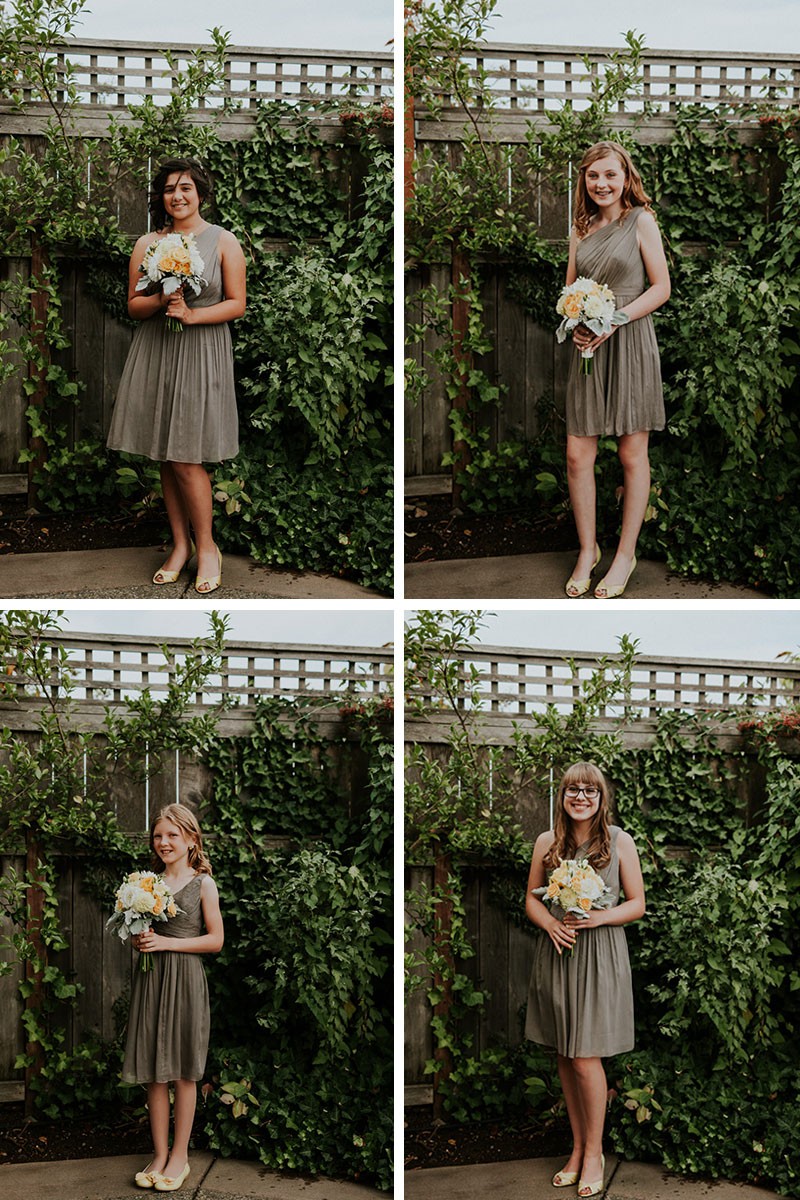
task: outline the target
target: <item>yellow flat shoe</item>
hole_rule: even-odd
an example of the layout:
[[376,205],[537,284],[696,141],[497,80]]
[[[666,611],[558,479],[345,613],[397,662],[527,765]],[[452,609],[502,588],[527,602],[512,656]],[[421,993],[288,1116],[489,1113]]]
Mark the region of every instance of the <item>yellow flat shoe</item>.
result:
[[573,598],[578,598],[588,592],[591,584],[591,576],[598,565],[600,561],[602,552],[596,543],[596,555],[595,560],[588,578],[583,580],[577,580],[573,577],[570,577],[565,586],[565,592],[568,597]]
[[159,1172],[148,1170],[136,1173],[134,1180],[136,1186],[143,1189],[150,1189],[154,1188],[156,1178],[159,1176]]
[[636,567],[637,563],[635,555],[632,560],[631,565],[625,580],[621,586],[613,586],[609,588],[606,583],[606,578],[600,581],[595,590],[595,597],[599,599],[610,599],[617,598],[623,595],[633,572]]
[[562,1188],[575,1185],[578,1182],[579,1172],[571,1172],[559,1171],[553,1177],[551,1182],[554,1188]]
[[220,587],[222,572],[222,556],[217,546],[217,551],[219,566],[219,570],[217,575],[213,577],[196,577],[195,582],[195,590],[198,594],[205,595],[209,594],[215,591]]
[[600,1194],[603,1190],[604,1184],[605,1158],[601,1155],[601,1166],[602,1174],[600,1179],[590,1183],[589,1181],[580,1180],[578,1188],[578,1195],[581,1197],[592,1197]]
[[163,1175],[157,1175],[154,1184],[155,1190],[164,1192],[177,1190],[181,1188],[190,1173],[190,1165],[187,1163],[184,1169],[178,1177],[173,1179],[167,1177]]
[[190,552],[182,567],[176,571],[168,570],[161,568],[155,573],[152,579],[152,583],[157,586],[161,586],[167,584],[173,584],[177,582],[183,569],[188,565],[195,553],[195,548],[194,543],[190,542]]

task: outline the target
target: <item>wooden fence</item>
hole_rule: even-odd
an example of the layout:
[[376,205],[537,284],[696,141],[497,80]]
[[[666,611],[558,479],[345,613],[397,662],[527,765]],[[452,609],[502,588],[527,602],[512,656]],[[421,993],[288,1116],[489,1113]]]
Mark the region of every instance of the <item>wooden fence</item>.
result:
[[[659,711],[710,712],[741,706],[742,715],[761,714],[800,704],[800,665],[649,656],[637,658],[625,704],[608,707],[594,725],[595,733],[621,731],[623,745],[647,747],[653,742]],[[483,709],[475,712],[476,734],[484,744],[507,747],[501,756],[511,772],[511,742],[517,732],[535,731],[536,715],[552,704],[567,714],[579,696],[580,682],[602,665],[606,676],[619,664],[618,654],[602,659],[576,651],[523,650],[482,646],[478,651],[458,656],[464,664],[464,680],[470,667],[477,668]],[[464,1029],[478,1051],[503,1041],[513,1046],[522,1041],[522,1016],[526,1000],[531,956],[531,933],[524,922],[514,923],[492,899],[493,872],[475,866],[463,868],[466,933],[476,950],[476,957],[459,962],[459,969],[490,994],[482,1014],[465,1017]],[[423,1070],[431,1056],[430,1009],[421,990],[408,1001],[405,1014],[405,1075],[407,1104],[430,1103],[431,1089]],[[430,703],[420,715],[408,708],[405,726],[406,754],[421,745],[428,756],[444,760],[448,754],[447,733],[453,718]],[[530,841],[551,824],[556,778],[548,790],[527,782],[516,791],[513,815]],[[741,789],[742,810],[755,816],[764,798],[764,772],[754,763]],[[734,723],[720,724],[715,741],[722,754],[741,748],[742,741]],[[407,867],[406,888],[433,887],[433,866]],[[421,949],[420,935],[412,934],[409,949]],[[410,696],[425,699],[425,690],[413,689]],[[461,703],[466,712],[470,708],[465,687]],[[624,713],[629,720],[620,728],[619,718]]]
[[[347,695],[380,696],[391,687],[392,653],[390,649],[240,642],[227,642],[219,675],[209,681],[207,690],[196,695],[192,712],[203,712],[227,695],[237,704],[217,721],[221,736],[246,737],[251,731],[254,706],[260,696],[330,700],[313,716],[320,738],[332,744],[324,766],[337,780],[347,806],[357,806],[364,784],[362,766],[342,748],[351,733],[338,707]],[[100,740],[106,706],[116,707],[148,688],[155,701],[163,698],[167,684],[191,645],[190,639],[169,639],[170,654],[154,639],[117,635],[52,635],[52,668],[45,687],[50,698],[59,702],[64,696],[64,679],[57,662],[58,649],[65,649],[75,678],[73,723],[76,728],[92,730]],[[70,947],[54,957],[53,962],[84,987],[75,1010],[65,1006],[60,1018],[66,1031],[68,1048],[91,1031],[106,1039],[114,1033],[114,1005],[129,984],[133,951],[105,932],[107,915],[83,890],[81,862],[65,858],[59,865],[58,889],[59,921]],[[213,775],[206,766],[175,750],[159,756],[143,782],[123,774],[109,773],[108,802],[121,827],[141,842],[144,860],[147,830],[153,813],[169,802],[188,800],[202,810],[212,797]],[[0,1101],[20,1099],[23,1087],[13,1066],[16,1055],[24,1050],[19,994],[20,969],[16,963],[11,974],[0,978]],[[34,739],[43,698],[35,685],[20,679],[18,701],[0,701],[0,723],[20,739]],[[25,873],[25,857],[11,852],[0,857],[0,871]],[[11,924],[0,919],[0,941],[10,933]]]
[[[487,139],[516,148],[510,171],[524,173],[527,202],[517,218],[532,223],[546,240],[562,243],[568,238],[571,222],[572,195],[569,183],[560,191],[536,177],[526,145],[535,146],[537,128],[548,126],[552,113],[568,105],[577,111],[586,108],[593,81],[602,81],[616,52],[608,47],[579,48],[484,43],[466,58],[474,73],[485,71],[485,90],[492,104],[478,110],[476,119]],[[752,145],[761,135],[759,121],[750,106],[758,105],[761,113],[778,113],[797,104],[800,93],[800,55],[648,50],[643,55],[639,86],[622,99],[610,120],[611,128],[633,129],[640,143],[664,143],[672,138],[675,115],[681,105],[692,104],[711,109],[728,104],[730,121],[743,145]],[[541,404],[563,417],[567,375],[573,350],[569,342],[558,347],[551,329],[543,329],[509,293],[507,263],[478,262],[483,323],[493,348],[475,364],[505,389],[498,405],[479,415],[492,447],[502,440],[527,441],[539,434]],[[441,457],[453,447],[448,415],[452,406],[433,356],[441,341],[428,332],[423,343],[409,347],[408,354],[429,376],[429,385],[420,401],[406,400],[405,417],[407,490],[411,495],[446,489]],[[443,108],[434,115],[415,104],[413,126],[414,150],[457,161],[466,118],[448,95],[442,94]],[[441,296],[451,284],[450,262],[410,270],[407,277],[408,321],[418,324],[423,320],[417,294],[430,285]],[[701,250],[700,246],[686,246],[688,253]]]

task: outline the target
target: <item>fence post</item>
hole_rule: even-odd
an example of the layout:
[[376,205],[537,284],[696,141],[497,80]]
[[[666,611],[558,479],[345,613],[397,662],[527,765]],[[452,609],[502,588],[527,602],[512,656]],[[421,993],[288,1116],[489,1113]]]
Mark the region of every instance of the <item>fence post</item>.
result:
[[[46,966],[46,950],[42,938],[44,899],[39,868],[39,844],[34,833],[28,829],[26,836],[26,874],[29,884],[26,897],[27,908],[26,931],[32,954],[25,962],[25,978],[30,990],[24,1001],[25,1014],[31,1013],[34,1020],[38,1018],[42,1006],[44,973]],[[40,1075],[44,1064],[44,1053],[40,1042],[30,1039],[30,1029],[26,1045],[26,1053],[34,1061],[25,1067],[24,1091],[25,1118],[34,1117],[34,1092],[32,1086],[33,1080]]]
[[[46,338],[48,295],[46,288],[42,286],[43,278],[49,264],[47,255],[37,228],[31,233],[31,336],[35,353],[28,362],[28,379],[34,384],[29,396],[30,406],[41,412],[47,393],[47,370],[50,360],[50,353]],[[43,439],[36,434],[29,438],[28,448],[31,454],[28,464],[28,485],[27,496],[29,508],[35,508],[38,501],[38,487],[35,481],[35,475],[46,463],[46,449]]]
[[[464,420],[469,409],[469,398],[470,390],[466,380],[473,364],[471,352],[462,348],[468,335],[470,305],[465,293],[469,292],[471,281],[471,266],[468,255],[454,243],[451,262],[451,280],[453,291],[452,316],[453,334],[453,353],[460,370],[460,382],[452,403],[452,409],[461,413]],[[461,503],[462,487],[458,480],[459,474],[469,465],[471,458],[469,444],[462,438],[454,437],[453,446],[452,481],[452,508],[459,508]]]
[[[444,965],[444,970],[435,972],[433,979],[434,988],[441,993],[441,1000],[434,1006],[433,1015],[447,1022],[452,1009],[452,978],[454,970],[454,961],[452,947],[452,908],[450,875],[451,867],[451,856],[441,851],[437,842],[434,847],[434,894],[438,899],[434,924],[434,945]],[[440,1091],[441,1084],[450,1076],[453,1064],[452,1053],[449,1047],[439,1045],[434,1050],[435,1071],[433,1078],[433,1119],[439,1121],[444,1120],[443,1107],[443,1097]]]

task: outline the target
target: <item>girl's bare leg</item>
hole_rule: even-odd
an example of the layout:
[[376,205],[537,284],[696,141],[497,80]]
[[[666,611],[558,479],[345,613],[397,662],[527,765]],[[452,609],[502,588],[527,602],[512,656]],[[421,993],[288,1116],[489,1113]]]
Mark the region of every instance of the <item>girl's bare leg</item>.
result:
[[186,1080],[175,1080],[174,1085],[175,1096],[174,1111],[174,1134],[172,1150],[165,1168],[162,1173],[168,1178],[173,1179],[180,1175],[187,1163],[189,1146],[196,1106],[197,1086],[196,1081]]
[[204,578],[214,577],[218,572],[218,554],[213,538],[212,524],[213,512],[213,502],[210,478],[202,464],[173,462],[171,464],[194,535],[197,551],[197,575]]
[[579,1172],[584,1158],[585,1134],[583,1124],[583,1110],[578,1089],[578,1082],[572,1067],[573,1060],[558,1054],[558,1069],[570,1124],[573,1142],[572,1153],[562,1169],[563,1173]]
[[166,571],[180,570],[189,557],[190,549],[190,537],[189,516],[172,464],[168,462],[160,463],[160,473],[164,500],[173,540],[173,549],[161,567]]
[[596,1057],[589,1058],[576,1058],[572,1060],[572,1068],[576,1081],[581,1105],[583,1130],[585,1135],[583,1159],[579,1176],[589,1184],[600,1178],[602,1173],[601,1157],[602,1153],[602,1141],[607,1100],[607,1082],[601,1058]]
[[604,580],[610,587],[622,585],[627,577],[636,549],[637,541],[649,501],[651,480],[648,452],[649,432],[644,431],[622,436],[619,441],[619,456],[623,467],[624,485],[623,518],[620,540],[616,554]]
[[169,1156],[169,1124],[170,1116],[169,1091],[167,1083],[152,1082],[147,1084],[148,1111],[154,1154],[148,1169],[154,1171],[163,1172]]
[[572,574],[577,581],[589,578],[595,559],[596,533],[596,490],[594,468],[597,450],[597,437],[567,436],[567,473],[571,503],[580,545],[579,557]]

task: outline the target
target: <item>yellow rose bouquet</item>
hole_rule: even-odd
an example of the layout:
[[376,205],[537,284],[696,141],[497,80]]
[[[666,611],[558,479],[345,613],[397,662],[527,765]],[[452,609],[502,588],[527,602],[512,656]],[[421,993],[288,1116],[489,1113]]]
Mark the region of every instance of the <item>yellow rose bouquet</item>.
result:
[[[206,280],[201,276],[206,264],[198,252],[194,234],[171,233],[154,241],[147,249],[139,270],[145,277],[137,283],[135,291],[143,291],[155,284],[160,284],[165,295],[171,295],[183,286],[189,286],[197,296]],[[183,332],[183,325],[178,319],[167,317],[168,328],[176,332]]]
[[[591,909],[604,909],[612,906],[614,902],[614,894],[586,858],[581,860],[562,860],[557,868],[550,874],[547,886],[531,890],[533,894],[542,898],[543,902],[558,906],[565,913],[573,913],[584,920]],[[574,945],[570,951],[570,958],[574,951]]]
[[[176,904],[169,887],[161,875],[150,872],[133,872],[127,876],[116,892],[114,913],[107,923],[107,928],[115,929],[123,943],[131,936],[145,932],[155,921],[164,922],[182,912]],[[139,966],[142,973],[152,969],[152,954],[144,952],[140,955]]]
[[[581,276],[574,283],[563,288],[556,305],[556,312],[564,318],[555,335],[560,345],[578,325],[583,324],[598,336],[611,332],[612,327],[629,323],[629,317],[615,307],[616,303],[614,294],[608,286]],[[594,350],[582,350],[581,373],[592,375]]]

